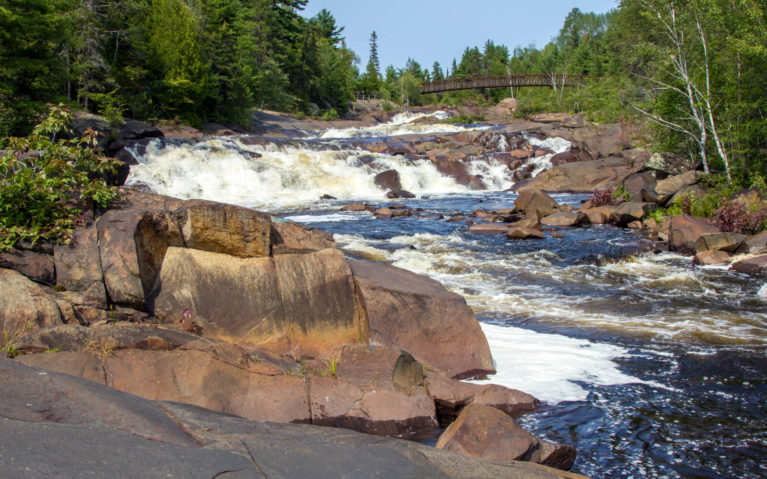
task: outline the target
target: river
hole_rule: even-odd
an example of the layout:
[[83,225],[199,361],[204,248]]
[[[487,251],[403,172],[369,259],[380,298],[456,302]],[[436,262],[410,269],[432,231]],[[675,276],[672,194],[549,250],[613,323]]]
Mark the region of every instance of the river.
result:
[[[491,185],[489,191],[471,191],[439,173],[430,162],[365,151],[349,146],[348,139],[390,135],[462,131],[462,126],[414,124],[419,115],[398,115],[391,123],[374,127],[315,132],[305,140],[256,145],[232,137],[183,142],[157,140],[134,152],[140,164],[133,167],[128,183],[180,198],[203,198],[259,208],[280,217],[329,231],[349,256],[382,261],[432,277],[464,297],[475,312],[488,338],[498,372],[490,381],[534,394],[545,403],[538,411],[520,419],[524,427],[543,438],[575,445],[579,454],[572,471],[595,477],[710,478],[767,476],[767,341],[767,288],[763,281],[719,267],[695,267],[687,256],[647,252],[646,242],[633,231],[607,226],[560,230],[562,239],[547,234],[545,240],[511,241],[502,236],[470,234],[465,223],[437,218],[471,214],[473,210],[512,207],[516,194],[503,191],[514,183],[506,166],[491,159],[473,162],[472,169]],[[392,201],[421,209],[420,215],[380,221],[367,212],[342,212],[341,206],[360,200],[382,205]],[[372,180],[377,171],[397,169],[405,189],[417,194],[411,200],[388,200]],[[558,138],[529,140],[556,152],[568,150],[570,143]],[[558,202],[579,206],[585,195],[553,195]],[[536,174],[548,166],[549,154],[533,159]],[[324,193],[337,199],[318,200]]]

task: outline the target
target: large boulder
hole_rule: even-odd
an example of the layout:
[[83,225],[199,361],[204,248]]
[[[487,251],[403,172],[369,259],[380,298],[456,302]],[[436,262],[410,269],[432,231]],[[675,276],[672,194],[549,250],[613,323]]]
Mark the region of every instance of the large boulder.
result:
[[533,228],[516,226],[512,226],[508,231],[507,236],[510,239],[515,240],[538,239],[544,239],[544,233],[538,229]]
[[128,119],[123,124],[120,129],[120,137],[127,140],[137,140],[147,138],[160,138],[164,137],[164,133],[157,127],[134,120]]
[[621,136],[621,126],[617,124],[607,124],[586,128],[581,128],[574,131],[572,138],[574,145],[582,150],[587,152],[593,159],[605,158],[613,156],[618,154],[625,149]]
[[127,305],[140,310],[144,309],[145,290],[142,284],[140,268],[135,239],[136,227],[143,216],[143,211],[131,209],[125,210],[112,210],[107,212],[97,220],[98,236],[98,244],[103,277],[109,299],[114,303]]
[[591,208],[583,209],[582,212],[587,215],[591,224],[605,224],[609,222],[612,215],[616,210],[618,206],[607,205],[609,206],[603,206]]
[[374,178],[374,183],[380,188],[387,191],[392,190],[402,190],[402,185],[400,180],[400,176],[397,170],[390,169],[377,174]]
[[663,205],[667,203],[676,193],[688,187],[698,181],[698,177],[702,175],[699,171],[691,170],[681,174],[668,177],[653,184],[648,184],[642,191],[642,200],[657,203]]
[[[100,382],[115,389],[153,400],[158,399],[183,402],[256,420],[268,420],[278,422],[310,422],[308,399],[304,378],[288,375],[275,375],[259,374],[253,361],[232,363],[203,350],[190,349],[164,350],[139,350],[135,349],[115,350],[107,348],[91,353],[48,353],[21,356],[21,361],[28,365],[74,374],[83,369],[81,365],[96,358],[101,361],[104,373]],[[80,361],[58,361],[58,355],[76,355]],[[70,366],[73,370],[62,370],[62,364]]]
[[482,234],[503,234],[508,233],[509,229],[508,224],[492,224],[484,223],[482,224],[476,224],[469,226],[468,231],[469,233]]
[[39,283],[51,285],[55,283],[56,275],[53,258],[49,255],[25,250],[13,249],[8,251],[0,252],[0,267],[16,270],[28,278]]
[[51,296],[39,285],[33,282],[15,270],[0,268],[0,316],[0,333],[4,336],[0,340],[6,343],[11,342],[21,335],[45,327],[61,324],[62,320],[58,306]]
[[349,261],[360,295],[360,300],[368,321],[371,342],[395,346],[408,352],[423,363],[444,371],[450,376],[461,378],[482,375],[495,372],[487,341],[474,315],[462,297],[448,291],[436,281],[389,265],[359,261]]
[[744,252],[751,254],[762,254],[767,252],[767,231],[763,231],[763,232],[750,236],[746,239],[744,246],[743,245]]
[[333,238],[332,234],[275,218],[272,218],[271,244],[272,248],[272,254],[296,254],[312,252],[328,248],[338,248]]
[[574,447],[542,441],[518,426],[514,420],[503,412],[493,407],[477,404],[469,404],[458,417],[443,433],[436,444],[436,448],[456,452],[475,457],[499,461],[518,460],[532,460],[563,469],[569,469],[575,460],[576,452]]
[[439,449],[456,452],[474,457],[500,461],[519,460],[530,457],[537,445],[537,440],[534,436],[518,426],[514,420],[503,412],[493,407],[475,404],[471,404],[464,408],[458,417],[441,435],[435,447]]
[[713,265],[730,264],[730,256],[727,252],[719,250],[714,250],[713,249],[699,252],[694,256],[693,261],[694,264],[704,266]]
[[98,239],[98,232],[95,226],[78,229],[73,233],[73,239],[70,245],[57,245],[54,249],[54,258],[57,275],[56,280],[57,286],[69,291],[79,291],[84,292],[83,304],[95,307],[106,308],[106,292],[103,277]]
[[428,391],[435,401],[440,424],[445,427],[453,422],[463,408],[469,404],[480,404],[494,407],[513,417],[517,417],[534,410],[540,405],[540,401],[531,395],[520,391],[493,384],[478,384],[455,380],[447,377],[444,373],[433,371],[427,371],[424,381],[428,384]]
[[626,178],[623,183],[624,191],[630,195],[632,201],[637,201],[642,200],[642,193],[645,188],[655,183],[656,181],[656,172],[653,170],[646,170],[648,171],[639,172],[631,175]]
[[271,220],[270,216],[255,210],[238,206],[201,200],[193,200],[185,203],[183,207],[175,212],[176,217],[182,232],[185,246],[191,248],[248,258],[266,256],[270,255]]
[[614,223],[620,226],[624,226],[635,221],[639,221],[645,217],[654,207],[654,205],[650,203],[638,202],[627,202],[617,206],[610,216],[610,222]]
[[520,192],[514,203],[516,211],[528,214],[537,214],[540,216],[546,216],[551,214],[558,210],[559,206],[555,200],[545,192],[537,189],[526,189]]
[[547,191],[585,193],[590,193],[595,190],[613,188],[621,185],[625,179],[635,171],[634,163],[630,160],[622,157],[611,157],[594,161],[568,163],[553,167],[541,173],[520,188],[521,191],[533,188]]
[[701,235],[695,242],[695,248],[696,252],[700,252],[710,250],[719,250],[729,252],[735,252],[746,240],[746,235],[733,233],[711,233]]
[[302,356],[326,355],[343,345],[367,341],[367,331],[364,319],[356,305],[355,282],[343,253],[336,249],[328,249],[306,254],[283,254],[272,257],[244,258],[192,249],[169,247],[152,296],[153,310],[157,315],[173,322],[181,321],[184,310],[188,309],[193,321],[201,326],[204,335],[269,348]]
[[686,215],[677,215],[670,219],[668,238],[669,245],[672,250],[688,254],[694,254],[695,250],[695,244],[703,234],[720,233],[719,229],[712,225],[709,220],[703,218]]
[[731,266],[732,270],[742,273],[750,274],[767,275],[767,255],[760,255],[758,256],[750,257],[734,262]]

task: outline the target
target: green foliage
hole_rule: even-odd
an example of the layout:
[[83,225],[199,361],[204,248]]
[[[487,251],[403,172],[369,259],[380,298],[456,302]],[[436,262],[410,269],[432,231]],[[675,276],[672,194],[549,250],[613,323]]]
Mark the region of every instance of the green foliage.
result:
[[633,201],[633,197],[629,192],[625,190],[623,183],[616,188],[614,190],[611,195],[614,200],[618,203],[629,202]]
[[16,342],[16,338],[10,336],[7,330],[3,330],[3,344],[0,348],[0,352],[3,352],[7,358],[13,358],[18,355],[18,351]]
[[325,364],[326,368],[324,372],[330,377],[337,378],[339,361],[338,358],[329,358],[325,360]]
[[98,104],[97,110],[99,114],[105,117],[112,126],[119,126],[123,125],[125,121],[123,116],[125,109],[122,99],[116,95],[116,90],[106,93],[90,93],[89,95],[92,100]]
[[0,140],[0,148],[5,150],[0,159],[0,250],[12,248],[20,240],[35,243],[40,240],[67,241],[84,208],[107,207],[117,196],[116,189],[107,186],[102,178],[105,174],[114,173],[117,165],[115,161],[97,155],[91,147],[96,144],[96,135],[93,131],[84,139],[56,139],[57,134],[63,132],[70,118],[68,110],[60,105],[51,108],[49,116],[36,127],[28,138],[9,137]]

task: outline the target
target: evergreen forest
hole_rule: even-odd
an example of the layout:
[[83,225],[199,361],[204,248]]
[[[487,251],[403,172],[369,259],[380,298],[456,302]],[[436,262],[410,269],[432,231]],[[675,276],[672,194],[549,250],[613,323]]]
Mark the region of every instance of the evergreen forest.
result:
[[[519,100],[517,115],[546,111],[582,112],[594,121],[639,123],[652,130],[653,149],[669,151],[702,163],[705,170],[722,173],[728,182],[747,186],[767,176],[767,9],[764,0],[620,0],[610,13],[596,14],[573,9],[566,18],[557,37],[543,47],[500,45],[489,39],[484,45],[467,47],[450,65],[422,64],[411,58],[404,66],[380,66],[377,34],[372,31],[364,69],[359,56],[345,45],[342,27],[327,9],[308,19],[301,14],[309,0],[5,0],[0,8],[0,136],[27,134],[40,119],[48,104],[61,102],[103,115],[117,123],[124,117],[154,122],[166,120],[198,126],[210,121],[246,124],[254,107],[333,118],[346,114],[357,92],[384,99],[384,106],[425,104],[490,105],[512,95]],[[551,88],[496,89],[420,95],[420,83],[449,77],[541,73],[551,77]],[[575,88],[559,88],[564,74],[586,75],[583,86]]]

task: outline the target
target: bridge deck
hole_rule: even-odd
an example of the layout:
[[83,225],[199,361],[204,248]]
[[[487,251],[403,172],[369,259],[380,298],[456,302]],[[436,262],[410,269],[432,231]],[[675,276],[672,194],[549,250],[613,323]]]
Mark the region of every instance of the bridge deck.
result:
[[454,78],[422,83],[421,90],[422,94],[450,91],[481,88],[522,87],[552,87],[552,82],[556,82],[556,87],[571,87],[583,83],[585,77],[578,75],[557,75],[555,76],[543,74],[520,74],[516,75],[483,76],[463,78]]

